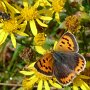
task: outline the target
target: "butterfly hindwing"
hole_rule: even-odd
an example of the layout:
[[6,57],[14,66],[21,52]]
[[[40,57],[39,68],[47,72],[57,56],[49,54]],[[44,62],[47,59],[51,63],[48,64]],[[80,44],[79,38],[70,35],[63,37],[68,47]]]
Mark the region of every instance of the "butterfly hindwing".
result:
[[74,35],[69,32],[66,32],[66,33],[62,35],[62,36],[58,42],[55,47],[55,51],[69,52],[78,52],[78,48],[79,50],[78,45],[74,36]]
[[83,71],[86,65],[86,61],[84,57],[78,53],[77,54],[78,58],[77,56],[77,63],[76,61],[77,64],[74,70],[78,75],[81,71]]
[[59,82],[63,85],[67,85],[71,83],[76,76],[76,74],[78,74],[82,71],[84,70],[86,62],[85,61],[84,57],[80,55],[77,53],[72,53],[74,52],[69,53],[55,52],[53,53],[54,61],[54,68],[53,66],[54,71],[53,71],[55,76]]
[[53,70],[54,75],[58,81],[58,82],[64,86],[69,85],[71,83],[75,76],[76,75],[74,71],[73,71],[67,66],[63,64],[60,65],[58,62],[55,62],[55,64]]
[[48,54],[43,55],[43,57],[42,57],[36,62],[34,66],[37,70],[39,72],[45,75],[52,76],[53,72],[53,58],[51,53],[46,53]]

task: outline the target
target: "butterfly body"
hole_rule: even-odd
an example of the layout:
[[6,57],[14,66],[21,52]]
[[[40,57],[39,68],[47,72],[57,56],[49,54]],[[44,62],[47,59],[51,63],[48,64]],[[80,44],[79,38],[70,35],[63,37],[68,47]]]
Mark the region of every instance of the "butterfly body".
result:
[[45,75],[50,76],[55,76],[58,82],[64,86],[66,86],[70,84],[76,76],[78,74],[82,71],[84,70],[86,63],[85,58],[81,55],[78,53],[79,48],[75,38],[74,35],[68,32],[66,32],[66,33],[62,35],[62,36],[58,42],[55,47],[55,50],[53,52],[49,53],[47,53],[36,62],[34,66],[37,70],[39,72]]

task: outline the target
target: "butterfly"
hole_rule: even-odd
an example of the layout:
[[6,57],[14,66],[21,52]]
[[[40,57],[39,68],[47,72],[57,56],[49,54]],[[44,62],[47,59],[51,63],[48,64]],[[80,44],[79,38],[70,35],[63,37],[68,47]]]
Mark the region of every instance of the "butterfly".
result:
[[86,62],[84,57],[78,53],[79,49],[79,47],[77,43],[76,39],[72,33],[68,32],[67,32],[63,34],[58,42],[55,47],[55,50],[53,52],[49,53],[47,53],[44,55],[38,60],[36,62],[34,66],[38,72],[39,72],[45,75],[50,76],[55,76],[58,82],[64,86],[66,86],[72,83],[74,78],[81,72],[83,71],[86,65]]

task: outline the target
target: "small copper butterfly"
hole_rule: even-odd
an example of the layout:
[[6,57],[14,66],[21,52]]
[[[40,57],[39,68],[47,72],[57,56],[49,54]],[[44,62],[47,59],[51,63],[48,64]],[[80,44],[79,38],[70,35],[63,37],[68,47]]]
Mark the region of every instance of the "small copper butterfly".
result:
[[78,53],[79,48],[75,37],[74,36],[74,35],[69,32],[66,32],[66,33],[62,35],[62,36],[58,42],[55,47],[55,50],[53,52],[49,53],[47,53],[36,62],[34,66],[38,72],[39,72],[45,75],[50,76],[55,76],[58,82],[63,85],[66,86],[70,84],[76,76],[78,74],[82,71],[84,70],[86,63],[85,58],[81,55]]

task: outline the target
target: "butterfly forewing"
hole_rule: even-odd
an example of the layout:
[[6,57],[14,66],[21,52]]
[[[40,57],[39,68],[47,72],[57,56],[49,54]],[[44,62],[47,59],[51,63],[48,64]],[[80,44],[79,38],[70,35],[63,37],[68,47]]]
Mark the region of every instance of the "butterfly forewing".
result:
[[39,72],[46,75],[51,76],[52,76],[53,72],[53,58],[51,53],[46,53],[48,54],[43,55],[43,57],[42,57],[36,62],[34,66],[37,70]]
[[54,68],[53,66],[54,71],[53,71],[55,76],[59,82],[63,85],[67,85],[71,83],[75,77],[76,75],[77,74],[78,74],[82,71],[84,70],[86,62],[85,61],[84,57],[77,53],[72,53],[74,52],[69,53],[55,52],[53,53],[54,61]]
[[78,52],[78,48],[79,50],[78,45],[74,36],[74,35],[68,32],[66,32],[66,33],[62,35],[62,36],[56,45],[55,50],[56,51],[69,52]]

